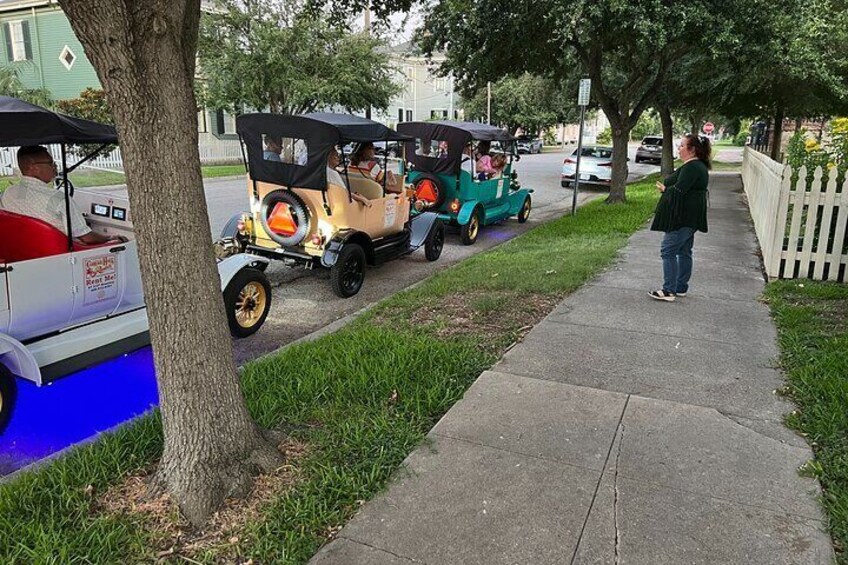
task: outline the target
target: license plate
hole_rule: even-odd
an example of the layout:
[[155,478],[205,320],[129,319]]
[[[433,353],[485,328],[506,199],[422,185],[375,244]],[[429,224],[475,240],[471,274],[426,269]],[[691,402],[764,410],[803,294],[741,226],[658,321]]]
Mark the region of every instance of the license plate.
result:
[[588,180],[590,179],[590,175],[588,174],[580,174],[580,180]]

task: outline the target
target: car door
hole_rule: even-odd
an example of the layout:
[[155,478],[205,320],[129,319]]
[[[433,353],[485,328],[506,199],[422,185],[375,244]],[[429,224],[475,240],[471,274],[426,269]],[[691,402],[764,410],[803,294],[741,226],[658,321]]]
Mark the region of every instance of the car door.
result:
[[72,266],[73,271],[74,303],[72,318],[73,326],[113,314],[121,302],[126,283],[126,244],[117,244],[88,250],[74,252]]
[[7,285],[9,308],[9,323],[8,334],[21,341],[50,333],[67,327],[70,321],[74,305],[74,294],[72,268],[72,253],[56,255],[6,264],[5,281]]

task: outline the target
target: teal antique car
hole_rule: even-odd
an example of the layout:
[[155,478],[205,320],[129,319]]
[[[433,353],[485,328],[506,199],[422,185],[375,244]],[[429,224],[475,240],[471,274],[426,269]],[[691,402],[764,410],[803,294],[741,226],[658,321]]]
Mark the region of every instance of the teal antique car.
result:
[[521,189],[512,167],[513,161],[518,159],[515,153],[515,138],[505,130],[484,124],[452,121],[431,121],[427,122],[405,122],[398,125],[397,131],[413,139],[405,142],[408,167],[407,182],[413,185],[416,200],[424,211],[437,211],[441,220],[460,227],[462,243],[469,246],[477,240],[480,228],[516,216],[520,224],[527,221],[531,208],[531,189]]

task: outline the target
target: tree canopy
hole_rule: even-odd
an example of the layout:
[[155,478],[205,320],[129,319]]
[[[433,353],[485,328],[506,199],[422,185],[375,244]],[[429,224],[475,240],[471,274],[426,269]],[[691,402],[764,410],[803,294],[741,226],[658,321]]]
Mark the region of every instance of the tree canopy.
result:
[[360,33],[352,33],[342,25],[332,25],[296,0],[217,0],[201,19],[198,48],[200,72],[199,91],[201,99],[210,107],[238,112],[245,108],[268,109],[272,112],[294,114],[312,111],[322,107],[338,106],[350,111],[360,111],[370,107],[385,109],[399,89],[382,40]]
[[[524,132],[533,134],[562,122],[576,119],[577,113],[568,99],[569,92],[565,92],[561,83],[554,80],[526,73],[514,77],[505,77],[492,84],[491,93],[491,123],[504,127],[514,133],[520,128]],[[468,120],[485,119],[487,115],[487,87],[470,94],[463,94],[465,115]]]

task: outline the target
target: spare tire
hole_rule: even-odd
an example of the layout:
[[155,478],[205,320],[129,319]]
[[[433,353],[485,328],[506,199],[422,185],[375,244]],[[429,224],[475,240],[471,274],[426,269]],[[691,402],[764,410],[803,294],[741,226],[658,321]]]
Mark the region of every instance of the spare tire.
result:
[[416,201],[422,202],[423,206],[422,210],[437,210],[441,208],[447,196],[444,184],[438,176],[430,173],[420,173],[413,183]]
[[311,216],[308,208],[304,201],[295,193],[281,188],[268,193],[262,200],[259,214],[262,227],[271,239],[282,246],[295,246],[301,243],[311,231]]

